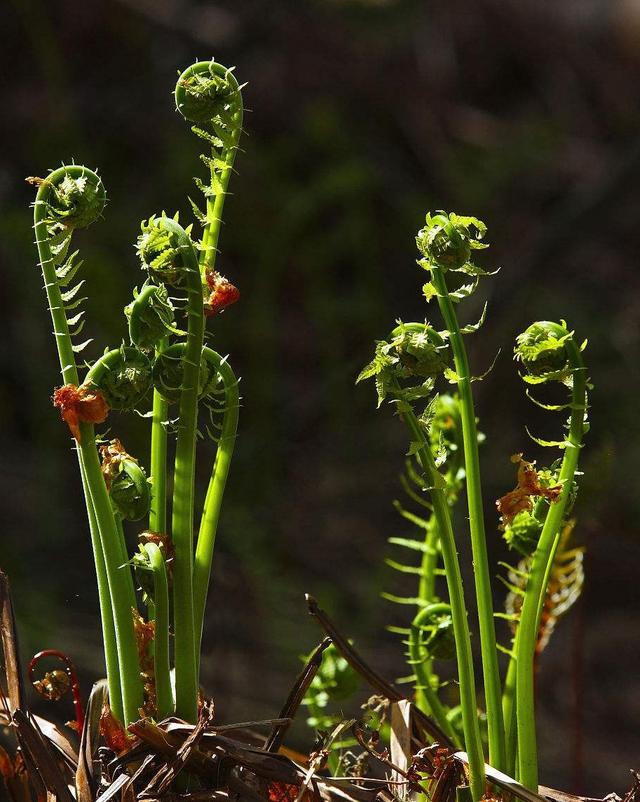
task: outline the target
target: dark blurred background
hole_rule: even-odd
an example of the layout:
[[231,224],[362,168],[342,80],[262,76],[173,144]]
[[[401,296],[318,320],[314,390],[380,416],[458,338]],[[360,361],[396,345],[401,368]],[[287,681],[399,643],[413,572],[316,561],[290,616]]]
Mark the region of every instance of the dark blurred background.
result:
[[[87,687],[102,670],[96,589],[77,472],[67,432],[48,400],[59,377],[30,225],[33,190],[22,181],[70,159],[99,167],[111,198],[105,220],[76,238],[85,258],[91,359],[124,337],[123,308],[141,277],[132,246],[142,218],[163,209],[188,216],[192,176],[200,172],[199,145],[175,110],[171,93],[177,71],[199,56],[235,66],[245,89],[246,134],[225,212],[219,266],[242,290],[242,302],[215,321],[214,347],[229,354],[243,385],[241,431],[223,515],[208,611],[203,678],[223,721],[275,716],[299,667],[299,655],[310,650],[321,635],[306,613],[303,592],[313,592],[370,660],[391,678],[404,673],[401,645],[384,625],[403,622],[402,611],[380,598],[381,590],[402,590],[383,562],[387,537],[408,531],[392,509],[407,443],[404,430],[388,408],[376,413],[373,386],[354,386],[354,377],[396,318],[425,319],[413,238],[428,209],[445,208],[485,219],[492,248],[481,255],[484,267],[502,268],[460,312],[471,321],[489,300],[488,324],[468,343],[475,372],[482,373],[502,348],[491,377],[475,386],[482,431],[487,523],[494,560],[509,558],[500,541],[493,501],[514,485],[513,451],[544,461],[549,457],[525,436],[524,423],[545,436],[557,435],[563,420],[527,403],[511,357],[514,336],[534,319],[564,317],[589,343],[588,360],[595,385],[576,533],[587,548],[585,594],[543,655],[539,685],[543,783],[595,795],[628,788],[630,767],[640,768],[640,655],[638,446],[639,343],[640,3],[636,0],[404,0],[338,0],[215,2],[188,0],[96,0],[92,2],[9,0],[2,9],[2,114],[0,162],[0,284],[4,301],[0,402],[3,453],[1,565],[11,577],[25,657],[40,647],[61,647],[76,659]],[[114,429],[132,451],[147,460],[142,423],[114,420]],[[299,727],[294,742],[309,747],[309,734]]]

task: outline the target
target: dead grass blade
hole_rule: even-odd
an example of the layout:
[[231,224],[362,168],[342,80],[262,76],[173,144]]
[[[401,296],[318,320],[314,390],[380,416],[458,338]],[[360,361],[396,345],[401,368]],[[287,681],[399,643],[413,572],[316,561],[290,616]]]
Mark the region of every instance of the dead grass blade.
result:
[[[348,641],[336,628],[329,616],[319,606],[316,599],[307,593],[306,598],[309,612],[317,621],[352,668],[358,673],[380,694],[392,702],[409,701],[395,686],[386,680],[368,665]],[[442,745],[450,748],[454,746],[449,738],[430,718],[420,711],[414,708],[412,717],[413,721],[417,725],[433,739]]]
[[51,748],[43,736],[35,720],[22,710],[18,709],[13,713],[12,721],[25,756],[25,761],[38,775],[48,792],[54,795],[57,802],[75,802],[60,768],[50,749]]
[[12,715],[18,708],[24,709],[24,689],[18,655],[18,647],[15,621],[11,599],[9,582],[7,576],[0,569],[0,636],[4,658],[4,669],[6,681],[6,688],[2,690],[9,704],[9,711]]
[[93,687],[87,705],[83,730],[81,734],[81,738],[76,771],[76,794],[78,802],[94,802],[99,781],[94,760],[97,751],[100,735],[100,718],[103,706],[107,698],[107,685],[105,680],[99,680]]
[[287,723],[275,725],[264,746],[266,752],[277,752],[282,745],[285,736],[294,717],[304,698],[308,689],[317,673],[322,662],[323,653],[332,643],[331,638],[327,637],[319,644],[310,656],[302,671],[298,676],[280,713],[280,719],[286,719]]

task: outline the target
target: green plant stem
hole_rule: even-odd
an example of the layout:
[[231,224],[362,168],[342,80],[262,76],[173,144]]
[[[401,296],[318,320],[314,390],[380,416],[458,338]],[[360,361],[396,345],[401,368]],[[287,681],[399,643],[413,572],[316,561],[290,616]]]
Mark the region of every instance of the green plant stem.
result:
[[[426,605],[435,601],[435,582],[439,553],[437,548],[439,539],[439,534],[435,517],[432,513],[427,522],[426,533],[424,543],[425,549],[422,556],[418,592],[418,598]],[[420,671],[416,670],[417,683],[415,690],[418,707],[422,702],[429,705],[420,686],[427,686],[431,688],[435,679],[432,666],[433,660],[426,654],[420,664]],[[439,698],[436,691],[433,692],[439,704]],[[421,611],[417,613],[418,617]]]
[[112,609],[108,583],[101,541],[92,501],[82,463],[79,458],[84,494],[89,523],[92,547],[95,563],[105,658],[105,662],[108,681],[110,709],[118,721],[123,721],[122,693],[119,674],[118,658]]
[[195,629],[198,645],[197,653],[199,656],[207,595],[210,579],[216,536],[223,496],[229,471],[236,438],[239,413],[239,396],[238,381],[229,363],[213,350],[204,347],[203,352],[206,359],[220,374],[224,388],[225,405],[221,430],[214,463],[206,495],[198,536],[194,562],[193,583]]
[[[113,675],[113,643],[105,643],[105,654],[110,656],[106,670],[112,669],[108,678],[111,702],[117,710],[122,710],[123,722],[127,724],[138,718],[138,710],[142,702],[142,691],[131,611],[127,603],[128,596],[124,572],[119,569],[116,524],[100,468],[93,427],[83,423],[80,427],[80,439],[78,450],[82,478],[90,503],[88,513],[100,540],[101,549],[94,548],[94,554],[99,591],[105,598],[108,587],[118,659],[119,679]],[[34,209],[35,234],[63,380],[67,384],[78,384],[78,374],[64,306],[57,277],[47,229],[47,204],[52,185],[65,175],[79,177],[88,174],[86,168],[73,166],[61,168],[50,175],[39,188]],[[121,693],[122,699],[121,707],[117,700]],[[103,630],[109,633],[110,629],[103,624]],[[107,588],[104,582],[106,574]]]
[[211,188],[220,181],[221,189],[217,194],[207,197],[206,204],[206,222],[203,233],[199,263],[201,270],[207,267],[213,271],[216,259],[218,243],[222,221],[222,214],[235,158],[242,129],[243,111],[241,94],[238,90],[239,105],[234,114],[234,126],[231,143],[223,150],[221,156],[212,149],[212,157],[217,159],[221,158],[227,165],[219,179],[215,176],[213,165],[211,169]]
[[497,652],[491,583],[487,551],[478,447],[478,436],[471,384],[471,378],[466,351],[454,307],[448,292],[444,271],[434,263],[431,267],[432,282],[437,292],[438,304],[448,330],[456,368],[463,434],[467,497],[478,617],[487,714],[489,749],[489,763],[498,770],[504,770],[506,751],[501,699],[502,694]]
[[174,705],[170,677],[169,646],[169,599],[167,573],[164,557],[159,547],[154,543],[146,543],[144,547],[146,552],[153,575],[154,591],[153,618],[155,625],[153,648],[154,673],[156,700],[156,718],[160,720],[172,714]]
[[133,573],[130,569],[130,562],[129,555],[127,550],[122,518],[114,512],[117,536],[116,545],[118,557],[118,567],[122,572],[124,576],[123,585],[126,585],[126,591],[128,603],[131,610],[137,609],[137,605],[133,577]]
[[425,549],[422,556],[420,577],[418,591],[418,596],[425,604],[433,601],[435,594],[435,581],[438,558],[438,551],[437,547],[439,539],[439,532],[435,516],[432,515],[427,522],[427,529],[424,543]]
[[505,772],[510,776],[515,776],[516,766],[517,725],[516,720],[515,689],[517,670],[517,665],[515,656],[517,636],[517,633],[514,641],[503,688],[502,706],[505,729],[506,763],[506,767]]
[[[150,471],[152,483],[152,495],[149,519],[149,529],[155,532],[166,534],[167,530],[167,506],[166,489],[167,467],[167,433],[164,425],[168,418],[168,412],[169,404],[155,388],[153,394]],[[162,341],[156,350],[156,357],[166,348],[166,341]]]
[[410,628],[409,641],[409,656],[417,678],[416,693],[417,705],[424,712],[431,715],[440,727],[458,748],[460,745],[458,737],[446,715],[446,711],[431,683],[431,672],[426,667],[426,663],[431,661],[422,644],[421,637],[422,626],[434,615],[441,613],[450,613],[450,605],[443,603],[434,603],[420,609],[414,618]]
[[123,721],[126,725],[138,719],[143,700],[143,694],[132,612],[131,597],[132,581],[128,564],[123,565],[121,540],[102,473],[96,448],[93,427],[87,424],[80,424],[81,437],[79,448],[102,545],[105,567],[110,593],[122,693]]
[[176,700],[176,714],[188,722],[196,723],[198,684],[193,599],[193,538],[195,459],[200,366],[204,333],[203,294],[196,253],[188,235],[177,222],[168,218],[162,218],[157,222],[175,234],[183,257],[187,299],[188,330],[183,357],[183,382],[180,395],[178,432],[175,456],[172,513],[172,541],[174,549],[173,576],[174,648]]
[[569,360],[573,368],[573,383],[571,413],[567,443],[558,480],[564,487],[557,501],[550,505],[533,559],[525,593],[518,630],[516,658],[517,664],[516,690],[519,781],[531,790],[537,791],[538,781],[537,748],[535,720],[534,677],[534,660],[540,614],[545,595],[550,563],[554,557],[571,487],[579,458],[583,435],[587,380],[579,349],[572,338],[565,342]]
[[473,662],[462,579],[446,495],[444,478],[438,471],[428,442],[413,411],[403,409],[402,416],[411,432],[412,439],[421,444],[417,452],[417,456],[423,469],[430,488],[431,498],[439,532],[455,637],[459,685],[465,746],[469,757],[470,780],[474,802],[478,802],[485,789],[484,758],[478,718]]

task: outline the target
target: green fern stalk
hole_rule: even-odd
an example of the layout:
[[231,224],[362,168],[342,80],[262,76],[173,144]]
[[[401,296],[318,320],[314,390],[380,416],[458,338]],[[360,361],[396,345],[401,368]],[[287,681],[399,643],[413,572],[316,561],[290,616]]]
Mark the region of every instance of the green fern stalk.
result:
[[196,639],[198,644],[197,654],[199,655],[207,596],[218,524],[223,497],[236,439],[240,403],[238,381],[233,370],[227,360],[211,349],[205,347],[202,352],[206,360],[221,378],[223,386],[224,400],[224,409],[222,425],[218,441],[215,459],[204,504],[195,554],[193,577],[194,614]]
[[[167,432],[165,426],[168,418],[169,404],[154,387],[153,395],[150,461],[150,473],[152,481],[153,491],[149,519],[149,527],[152,531],[167,534]],[[167,341],[163,340],[155,352],[156,357],[163,351]]]
[[[580,349],[565,327],[557,324],[545,323],[546,333],[563,347],[570,376],[562,375],[562,368],[556,378],[570,381],[572,388],[571,412],[563,459],[558,479],[563,488],[559,499],[550,505],[533,559],[524,598],[516,642],[516,694],[518,750],[518,779],[530,790],[538,791],[538,766],[535,718],[534,681],[534,658],[540,617],[551,565],[553,561],[580,454],[585,427],[585,417],[587,406],[587,377]],[[519,352],[525,367],[531,368],[539,357],[529,358],[521,341]]]
[[174,703],[170,675],[169,640],[169,595],[167,574],[164,556],[156,543],[150,542],[143,545],[153,576],[153,618],[155,625],[154,631],[153,652],[154,675],[156,703],[156,718],[160,720],[172,714],[174,707]]
[[[425,249],[428,263],[423,265],[431,272],[431,280],[448,333],[453,353],[460,404],[463,436],[469,522],[474,568],[474,574],[487,714],[490,764],[498,770],[505,770],[505,741],[501,702],[502,693],[497,653],[492,595],[484,521],[484,512],[478,446],[478,436],[471,383],[471,375],[465,346],[453,303],[450,297],[443,267],[445,261],[431,250]],[[449,237],[451,233],[448,227],[452,224],[448,223],[443,227]]]
[[465,747],[469,757],[471,794],[476,802],[483,796],[485,783],[484,760],[478,717],[473,662],[462,579],[446,495],[445,482],[435,465],[430,446],[413,411],[403,407],[402,416],[410,431],[413,441],[420,444],[416,454],[431,488],[431,497],[439,531],[455,637]]
[[202,288],[196,252],[188,234],[176,221],[162,216],[155,224],[168,232],[175,250],[180,254],[187,295],[187,339],[182,359],[183,375],[179,406],[179,419],[175,459],[172,510],[172,540],[175,553],[173,568],[174,649],[176,700],[176,714],[190,722],[196,721],[198,688],[193,589],[193,542],[195,463],[200,365],[204,334],[204,318]]
[[[78,375],[74,352],[79,348],[73,345],[63,296],[60,289],[56,265],[63,261],[73,229],[89,225],[101,213],[105,200],[104,188],[97,175],[84,167],[72,165],[52,172],[40,185],[34,207],[34,225],[39,255],[64,384],[78,385]],[[89,515],[99,536],[104,570],[98,549],[94,548],[99,594],[103,601],[109,597],[113,616],[113,630],[118,658],[119,680],[113,673],[113,660],[108,680],[112,704],[116,710],[122,709],[123,722],[128,723],[137,718],[142,699],[142,690],[131,610],[128,604],[127,568],[123,569],[118,548],[118,536],[115,518],[100,469],[93,426],[81,422],[79,430],[78,454],[81,472],[90,502]],[[109,644],[106,650],[113,656],[113,645]],[[54,257],[52,243],[58,250]]]

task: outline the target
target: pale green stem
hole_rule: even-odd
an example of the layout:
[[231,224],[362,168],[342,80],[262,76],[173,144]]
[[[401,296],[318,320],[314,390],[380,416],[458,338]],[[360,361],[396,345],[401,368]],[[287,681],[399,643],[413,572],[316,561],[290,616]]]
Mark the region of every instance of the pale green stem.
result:
[[196,722],[198,689],[193,600],[193,533],[195,466],[200,365],[204,333],[204,317],[202,288],[196,253],[188,236],[177,222],[168,218],[162,218],[157,222],[176,235],[183,260],[187,298],[188,332],[182,360],[183,366],[183,381],[180,395],[178,431],[175,457],[172,514],[172,541],[174,549],[173,576],[174,649],[176,700],[176,715],[191,723]]
[[218,354],[209,348],[203,348],[203,354],[207,360],[221,376],[224,389],[225,408],[213,467],[202,514],[195,555],[193,582],[195,629],[199,647],[201,642],[207,595],[210,579],[215,542],[223,497],[236,439],[239,411],[239,396],[238,381],[229,363]]
[[[228,148],[223,151],[221,158],[227,162],[228,166],[219,178],[221,190],[215,195],[206,198],[206,222],[203,233],[199,263],[201,270],[207,267],[213,271],[217,254],[217,249],[222,220],[222,214],[234,162],[242,129],[243,112],[241,95],[238,90],[239,105],[234,117],[235,127],[233,133],[233,139]],[[216,183],[213,173],[215,168],[211,167],[211,187]],[[220,158],[217,152],[213,150],[212,157]]]
[[516,766],[517,725],[516,720],[515,689],[517,669],[515,654],[517,637],[517,633],[514,640],[503,689],[502,705],[505,728],[506,762],[506,767],[505,772],[510,776],[515,776]]
[[402,410],[402,416],[411,432],[412,439],[420,445],[416,454],[424,471],[430,490],[434,513],[439,531],[453,624],[457,658],[458,674],[465,746],[469,757],[470,781],[474,802],[478,802],[485,790],[484,758],[478,717],[473,662],[462,578],[446,495],[446,486],[444,478],[437,470],[431,450],[413,410]]
[[467,495],[481,650],[487,713],[489,749],[489,763],[498,770],[504,770],[505,760],[505,741],[501,699],[502,694],[497,652],[491,583],[487,551],[478,446],[478,436],[471,384],[471,376],[464,342],[442,268],[433,263],[431,269],[432,281],[437,293],[438,303],[448,331],[454,358],[459,396],[463,436]]
[[526,587],[518,631],[516,659],[517,664],[516,692],[519,781],[531,790],[538,791],[538,768],[535,717],[534,678],[534,661],[540,614],[545,595],[550,563],[553,559],[579,457],[584,429],[584,418],[586,406],[586,375],[579,349],[571,337],[565,345],[573,372],[572,409],[566,448],[558,480],[564,487],[557,501],[550,506],[533,559]]
[[150,542],[144,546],[153,575],[154,590],[153,617],[155,627],[153,647],[154,675],[156,699],[156,719],[161,720],[173,713],[174,704],[170,678],[169,645],[169,606],[168,583],[165,561],[161,551],[157,544]]
[[[78,451],[83,481],[90,500],[88,510],[99,536],[104,569],[100,561],[100,550],[95,549],[97,581],[100,585],[99,592],[106,599],[107,588],[110,597],[120,677],[114,677],[111,660],[106,664],[112,675],[108,677],[111,702],[117,710],[121,710],[125,725],[136,719],[143,699],[131,611],[128,606],[126,578],[118,566],[118,536],[114,517],[100,468],[93,427],[87,424],[80,424],[80,439]],[[88,176],[91,172],[82,166],[62,167],[50,175],[40,187],[36,200],[34,215],[36,239],[64,384],[78,384],[78,375],[72,343],[47,231],[47,202],[53,185],[66,174],[75,177]],[[105,653],[113,656],[112,644],[105,644]],[[121,693],[122,699],[121,708],[117,700]],[[108,627],[102,631],[110,632]],[[107,587],[104,582],[106,573]]]
[[137,603],[135,593],[135,588],[133,578],[133,573],[130,567],[130,559],[127,549],[123,526],[123,522],[120,516],[114,510],[114,515],[116,523],[117,538],[116,545],[118,554],[119,566],[125,578],[123,584],[126,584],[126,590],[129,606],[132,610],[137,609]]
[[[169,404],[158,391],[154,389],[153,396],[150,471],[152,486],[152,496],[149,520],[150,531],[167,534],[167,506],[166,489],[167,467],[167,434],[165,424],[168,419],[168,412]],[[163,341],[156,350],[156,358],[166,346],[166,341]]]
[[89,525],[96,572],[104,649],[109,691],[109,702],[112,713],[118,721],[123,721],[122,695],[119,676],[118,661],[114,624],[103,552],[95,514],[84,471],[79,459],[86,507],[88,515]]
[[100,467],[100,463],[95,445],[93,427],[87,424],[80,424],[81,439],[79,447],[102,544],[106,572],[111,599],[123,701],[124,723],[128,724],[138,719],[143,700],[143,693],[131,605],[131,594],[132,584],[129,566],[122,562],[122,543]]

